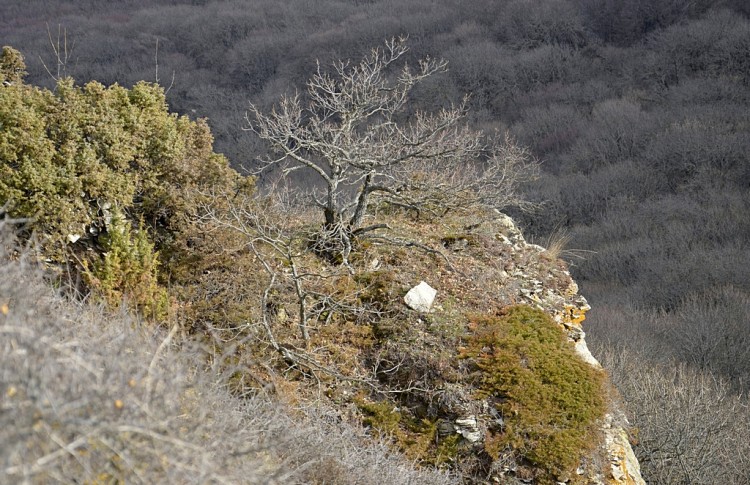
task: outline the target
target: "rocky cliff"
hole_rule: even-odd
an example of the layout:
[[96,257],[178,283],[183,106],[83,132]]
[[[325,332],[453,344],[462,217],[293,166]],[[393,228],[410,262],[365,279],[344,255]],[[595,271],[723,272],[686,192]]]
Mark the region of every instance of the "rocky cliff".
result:
[[407,457],[423,465],[451,469],[466,483],[501,483],[644,484],[627,436],[627,421],[616,405],[615,393],[596,359],[588,351],[582,324],[589,307],[563,261],[543,247],[528,243],[508,215],[490,211],[479,214],[451,215],[427,222],[405,214],[380,214],[390,230],[361,241],[352,253],[350,271],[309,258],[296,260],[296,265],[319,277],[301,282],[326,297],[311,305],[320,305],[306,323],[310,329],[308,340],[297,333],[299,302],[294,296],[292,271],[281,272],[290,279],[266,306],[273,309],[271,323],[287,364],[282,387],[280,375],[268,375],[283,399],[324,402],[344,419],[362,422],[373,435],[384,436]]
[[[554,319],[565,331],[580,358],[593,367],[600,369],[601,365],[588,349],[582,325],[587,311],[591,308],[584,297],[578,293],[578,286],[572,278],[568,270],[560,265],[541,270],[527,265],[521,265],[514,268],[512,276],[518,279],[520,287],[519,292],[528,303],[550,313]],[[640,467],[631,447],[626,429],[628,425],[627,419],[614,401],[610,401],[607,413],[600,423],[603,438],[598,445],[600,450],[607,459],[603,466],[580,467],[577,471],[587,484],[646,484],[640,473]],[[497,236],[503,243],[512,247],[514,253],[521,255],[527,252],[543,254],[548,250],[540,246],[527,243],[510,217],[500,214],[495,221],[499,229]],[[567,285],[561,291],[559,281],[567,281]]]

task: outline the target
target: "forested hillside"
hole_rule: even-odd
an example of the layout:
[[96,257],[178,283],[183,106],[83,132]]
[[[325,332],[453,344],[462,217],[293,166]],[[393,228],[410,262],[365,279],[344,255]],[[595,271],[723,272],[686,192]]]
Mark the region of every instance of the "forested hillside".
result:
[[[735,426],[748,422],[745,396],[750,389],[750,86],[750,4],[743,0],[643,0],[353,1],[314,0],[270,1],[97,1],[66,2],[5,0],[0,7],[0,42],[18,48],[26,58],[29,83],[53,87],[62,76],[130,86],[143,79],[161,82],[171,108],[193,117],[205,116],[216,138],[216,147],[237,169],[255,170],[267,147],[250,131],[245,116],[251,103],[266,111],[282,94],[301,88],[319,59],[323,67],[335,59],[357,59],[387,38],[408,34],[411,63],[426,56],[448,60],[448,73],[429,78],[413,92],[414,109],[449,106],[469,93],[470,122],[475,129],[507,131],[542,162],[542,177],[525,188],[527,197],[543,203],[537,211],[514,213],[528,238],[545,246],[565,244],[562,254],[592,307],[585,329],[622,392],[639,432],[639,458],[653,483],[748,483],[750,468],[742,460]],[[263,172],[259,186],[278,181],[279,171]]]

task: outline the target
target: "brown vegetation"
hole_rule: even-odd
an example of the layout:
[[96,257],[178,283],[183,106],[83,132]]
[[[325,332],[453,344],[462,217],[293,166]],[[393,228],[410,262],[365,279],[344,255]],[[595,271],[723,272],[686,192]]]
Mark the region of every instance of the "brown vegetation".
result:
[[234,370],[232,354],[195,344],[134,319],[123,312],[114,314],[89,305],[80,305],[56,295],[44,280],[34,253],[16,245],[8,219],[0,219],[0,416],[0,480],[4,483],[249,483],[408,484],[448,484],[457,482],[444,473],[417,469],[357,427],[340,421],[330,408],[312,406],[290,413],[259,388],[241,398],[231,393]]
[[[613,343],[637,352],[639,362],[648,369],[654,361],[685,362],[710,376],[728,378],[734,393],[747,393],[749,367],[742,336],[746,335],[750,226],[748,142],[748,19],[750,4],[744,0],[676,1],[609,0],[477,1],[387,1],[283,2],[224,0],[189,2],[130,0],[116,3],[97,0],[64,3],[41,0],[6,0],[0,6],[2,37],[25,54],[32,83],[54,87],[41,62],[58,67],[48,34],[62,24],[76,50],[63,70],[81,79],[132,86],[142,79],[156,80],[155,63],[163,79],[174,71],[176,81],[167,96],[174,111],[208,116],[220,150],[238,167],[252,165],[267,149],[255,136],[239,131],[249,100],[266,113],[273,102],[309,77],[317,57],[325,67],[334,59],[359,59],[384,39],[410,34],[409,64],[428,55],[449,61],[448,73],[430,78],[413,90],[413,110],[447,107],[471,92],[469,122],[472,129],[507,129],[542,162],[543,176],[525,195],[546,203],[539,212],[513,215],[535,241],[544,241],[560,227],[570,235],[569,246],[587,251],[571,268],[592,306],[587,329],[590,344]],[[266,284],[251,277],[266,271],[234,256],[243,248],[235,237],[219,255],[210,253],[227,234],[220,231],[209,236],[186,237],[180,251],[203,247],[207,263],[177,256],[184,264],[171,266],[170,277],[187,279],[181,289],[203,313],[189,325],[194,329],[215,328],[228,313],[235,322],[250,321],[254,314],[245,295]],[[443,235],[449,252],[485,242],[474,234],[470,239],[459,228]],[[432,323],[448,335],[459,330],[443,314]],[[468,289],[479,274],[469,271],[450,283]],[[375,334],[400,331],[398,322],[381,321]],[[679,469],[676,461],[656,456],[663,466]],[[226,278],[241,291],[233,292],[219,283]],[[279,173],[269,172],[261,184],[275,180]],[[165,262],[174,256],[158,247]],[[402,258],[404,247],[387,259]]]

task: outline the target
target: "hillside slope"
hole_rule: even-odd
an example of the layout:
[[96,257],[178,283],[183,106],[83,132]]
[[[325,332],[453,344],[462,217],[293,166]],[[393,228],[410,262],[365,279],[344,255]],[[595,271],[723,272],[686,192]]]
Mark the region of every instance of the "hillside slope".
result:
[[231,374],[216,359],[212,365],[206,359],[208,350],[122,313],[111,314],[94,305],[73,303],[51,290],[33,253],[16,245],[9,222],[0,217],[0,483],[123,483],[144,484],[167,483],[199,484],[216,483],[279,484],[336,483],[368,484],[454,484],[458,481],[443,472],[414,469],[413,465],[366,435],[361,428],[336,421],[325,407],[309,409],[307,416],[289,412],[263,393],[240,398],[227,391]]
[[[161,87],[142,82],[131,89],[60,79],[54,92],[23,84],[23,61],[17,50],[3,48],[0,95],[0,203],[10,217],[26,219],[17,236],[36,245],[36,252],[25,253],[3,238],[2,328],[13,337],[2,346],[5,431],[2,472],[12,479],[79,481],[282,483],[392,483],[457,479],[467,483],[642,483],[606,375],[587,350],[581,323],[589,307],[557,253],[526,242],[510,218],[477,202],[447,209],[399,204],[388,198],[369,198],[361,229],[333,229],[302,203],[255,193],[252,179],[242,179],[214,149],[206,123],[170,114]],[[22,263],[35,258],[51,284],[64,290],[67,300],[51,295]],[[375,447],[346,454],[366,437],[351,430],[363,428]],[[345,436],[319,451],[320,436],[333,432]],[[377,467],[394,459],[388,472]],[[418,468],[402,467],[405,458]],[[390,454],[378,447],[388,442]],[[356,478],[350,470],[364,468]]]
[[[36,483],[56,475],[62,481],[87,477],[135,480],[188,480],[192,482],[275,483],[282,475],[288,483],[327,483],[328,473],[340,473],[333,483],[380,483],[378,473],[391,476],[388,483],[439,483],[449,477],[404,468],[396,457],[377,447],[360,449],[356,461],[347,449],[363,437],[350,430],[351,423],[363,422],[372,438],[381,435],[410,460],[455,471],[467,482],[546,483],[552,479],[569,483],[643,483],[623,426],[627,426],[601,377],[597,363],[587,351],[581,324],[588,306],[562,263],[538,246],[527,244],[508,217],[496,213],[494,219],[472,225],[470,231],[453,232],[468,220],[460,218],[436,226],[406,222],[394,231],[421,230],[420,244],[441,243],[448,259],[421,252],[398,250],[373,245],[364,252],[360,265],[373,269],[357,274],[362,286],[354,292],[365,305],[369,320],[357,322],[334,318],[316,328],[308,345],[294,332],[284,336],[284,327],[296,327],[279,293],[274,332],[294,356],[283,365],[282,359],[254,360],[251,339],[244,337],[244,365],[232,366],[234,352],[213,358],[214,366],[194,372],[206,350],[181,339],[178,347],[166,336],[124,317],[106,316],[94,308],[78,308],[53,296],[30,265],[9,252],[3,254],[2,329],[9,337],[3,349],[3,474],[9,479],[24,476]],[[404,304],[403,295],[422,278],[437,288],[437,297],[429,313],[412,310]],[[256,388],[260,378],[273,389],[272,400],[281,400],[291,412],[291,418],[263,397],[230,397],[226,388],[238,390],[239,380],[251,380],[241,388]],[[321,421],[299,413],[315,403],[331,417],[350,422],[323,432]],[[555,413],[582,413],[582,406],[596,406],[596,413],[580,428],[575,421],[556,419]],[[549,364],[576,374],[574,382],[550,372]],[[498,344],[489,354],[486,329],[493,325]],[[580,366],[591,367],[600,378],[587,382]],[[320,458],[315,443],[325,438],[327,452]],[[291,463],[313,464],[312,468],[296,473]],[[357,465],[356,479],[341,470]],[[515,327],[515,340],[499,337]],[[349,273],[338,275],[351,285]],[[22,453],[29,446],[39,452]]]

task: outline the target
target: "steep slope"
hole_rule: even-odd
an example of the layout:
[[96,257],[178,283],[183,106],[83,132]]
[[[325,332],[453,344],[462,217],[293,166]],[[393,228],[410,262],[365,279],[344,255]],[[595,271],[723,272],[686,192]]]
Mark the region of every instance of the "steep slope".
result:
[[[596,368],[602,367],[588,349],[582,325],[585,318],[585,314],[590,308],[585,298],[578,294],[578,287],[567,270],[559,267],[549,270],[547,282],[551,282],[550,277],[558,277],[560,271],[569,281],[568,286],[560,293],[536,277],[526,274],[521,270],[514,274],[529,283],[519,291],[531,304],[542,308],[554,316],[555,321],[564,328],[569,339],[573,343],[578,356],[588,364]],[[599,470],[579,470],[586,478],[586,483],[646,484],[640,474],[640,467],[631,447],[626,430],[628,423],[616,401],[609,401],[607,413],[601,423],[604,440],[598,445],[609,461],[610,469],[605,466]],[[505,228],[503,242],[511,245],[520,253],[530,250],[544,254],[546,249],[536,245],[528,244],[511,219],[505,217],[497,219]]]
[[283,408],[269,396],[259,395],[239,397],[228,392],[229,373],[220,360],[206,361],[205,349],[121,312],[111,314],[94,305],[80,305],[61,297],[47,283],[33,253],[17,245],[12,235],[16,228],[0,212],[0,483],[46,484],[50,483],[207,484],[221,483],[267,485],[324,483],[453,485],[458,482],[443,471],[419,470],[380,442],[373,442],[358,428],[334,420],[325,408],[312,409],[305,419],[290,416],[291,408]]
[[[209,370],[228,377],[219,386],[241,400],[265,393],[285,405],[298,420],[308,419],[312,410],[326,409],[325,417],[364,428],[422,467],[446,469],[467,483],[641,483],[606,376],[587,350],[581,323],[588,308],[564,264],[551,252],[526,242],[509,217],[468,202],[449,212],[426,203],[406,209],[391,199],[370,199],[363,217],[368,231],[352,230],[342,238],[301,205],[255,194],[252,181],[229,169],[226,159],[214,153],[207,125],[168,113],[162,88],[144,82],[128,89],[91,83],[77,88],[71,79],[61,79],[54,92],[22,84],[22,60],[16,50],[4,48],[0,94],[0,203],[13,217],[32,218],[21,235],[29,240],[35,229],[41,255],[56,284],[113,309],[122,308],[170,331],[165,346],[179,334],[185,347],[198,343]],[[4,315],[19,316],[11,286],[0,295]],[[7,466],[16,475],[31,471],[16,452]],[[172,400],[201,407],[202,399],[180,394]],[[5,391],[15,394],[32,383],[11,381]],[[70,442],[83,444],[80,428],[72,427]],[[360,483],[343,472],[334,483]],[[50,450],[40,461],[54,460],[63,452]],[[329,482],[331,477],[303,475],[313,482]],[[86,475],[109,463],[78,470]],[[92,421],[105,423],[111,417],[92,415]],[[124,400],[114,397],[115,410],[124,407]],[[149,410],[147,398],[137,407]],[[179,460],[164,466],[181,468]]]
[[[477,327],[488,323],[488,316],[509,305],[538,309],[552,317],[575,351],[575,355],[566,353],[565,359],[579,359],[594,369],[602,368],[588,350],[582,325],[588,305],[564,264],[542,247],[527,243],[510,218],[500,213],[486,213],[467,219],[442,220],[432,229],[399,227],[405,233],[411,233],[422,244],[444,247],[447,255],[446,265],[436,259],[434,268],[418,267],[416,255],[387,269],[396,273],[395,281],[412,284],[424,279],[437,290],[436,304],[429,313],[405,312],[409,328],[423,328],[419,333],[421,344],[436,353],[445,352],[441,345],[470,346]],[[497,422],[508,421],[524,413],[523,406],[530,406],[513,391],[531,394],[537,391],[530,382],[518,382],[518,388],[498,386],[494,395],[477,385],[470,374],[455,381],[443,383],[441,402],[432,412],[439,417],[439,434],[451,429],[461,436],[460,443],[470,442],[473,452],[488,453],[494,458],[484,471],[490,480],[506,483],[549,480],[551,475],[538,469],[556,474],[555,480],[573,483],[644,483],[626,434],[627,422],[609,393],[615,391],[590,388],[587,393],[605,392],[604,414],[595,420],[597,431],[587,435],[598,442],[580,454],[574,474],[566,475],[559,466],[565,461],[559,448],[546,449],[548,444],[529,437],[538,431],[525,429],[518,434],[524,437],[522,447],[529,447],[526,453],[505,453],[491,450],[492,440],[509,433],[508,426],[497,426]],[[421,353],[422,366],[430,367],[429,357],[412,347],[400,362],[409,362]],[[561,405],[566,382],[543,375],[558,387],[553,392]],[[526,345],[513,348],[527,353],[521,360],[535,358]],[[515,372],[507,367],[495,367],[492,372]],[[419,382],[418,387],[429,388],[433,383]],[[497,403],[504,400],[517,401],[511,405]],[[586,382],[576,379],[575,385],[584,386]],[[540,454],[533,447],[546,448]],[[529,368],[543,363],[530,362]],[[544,399],[543,393],[531,399]],[[575,440],[570,434],[562,440]],[[546,407],[545,412],[560,412]],[[545,459],[561,461],[550,464]],[[519,373],[510,380],[522,378]],[[415,341],[412,334],[406,341]]]
[[[422,465],[453,469],[466,483],[644,483],[626,435],[627,422],[617,406],[615,394],[595,358],[588,352],[581,324],[589,307],[563,263],[542,247],[527,243],[509,217],[490,210],[428,218],[390,209],[379,212],[378,218],[388,229],[359,240],[346,267],[339,261],[328,261],[306,248],[317,228],[308,215],[285,214],[290,233],[299,235],[285,240],[278,225],[274,241],[253,242],[253,255],[268,266],[261,304],[252,318],[259,323],[244,327],[248,372],[238,379],[251,388],[263,382],[289,403],[326,402],[344,419],[363,423],[374,436],[386,436],[399,451]],[[260,222],[257,218],[246,221],[245,242],[249,241]],[[214,213],[218,226],[230,233],[229,225]],[[278,247],[284,240],[289,250],[280,255]],[[274,220],[273,210],[266,208],[266,220]],[[230,264],[243,254],[239,250]]]

